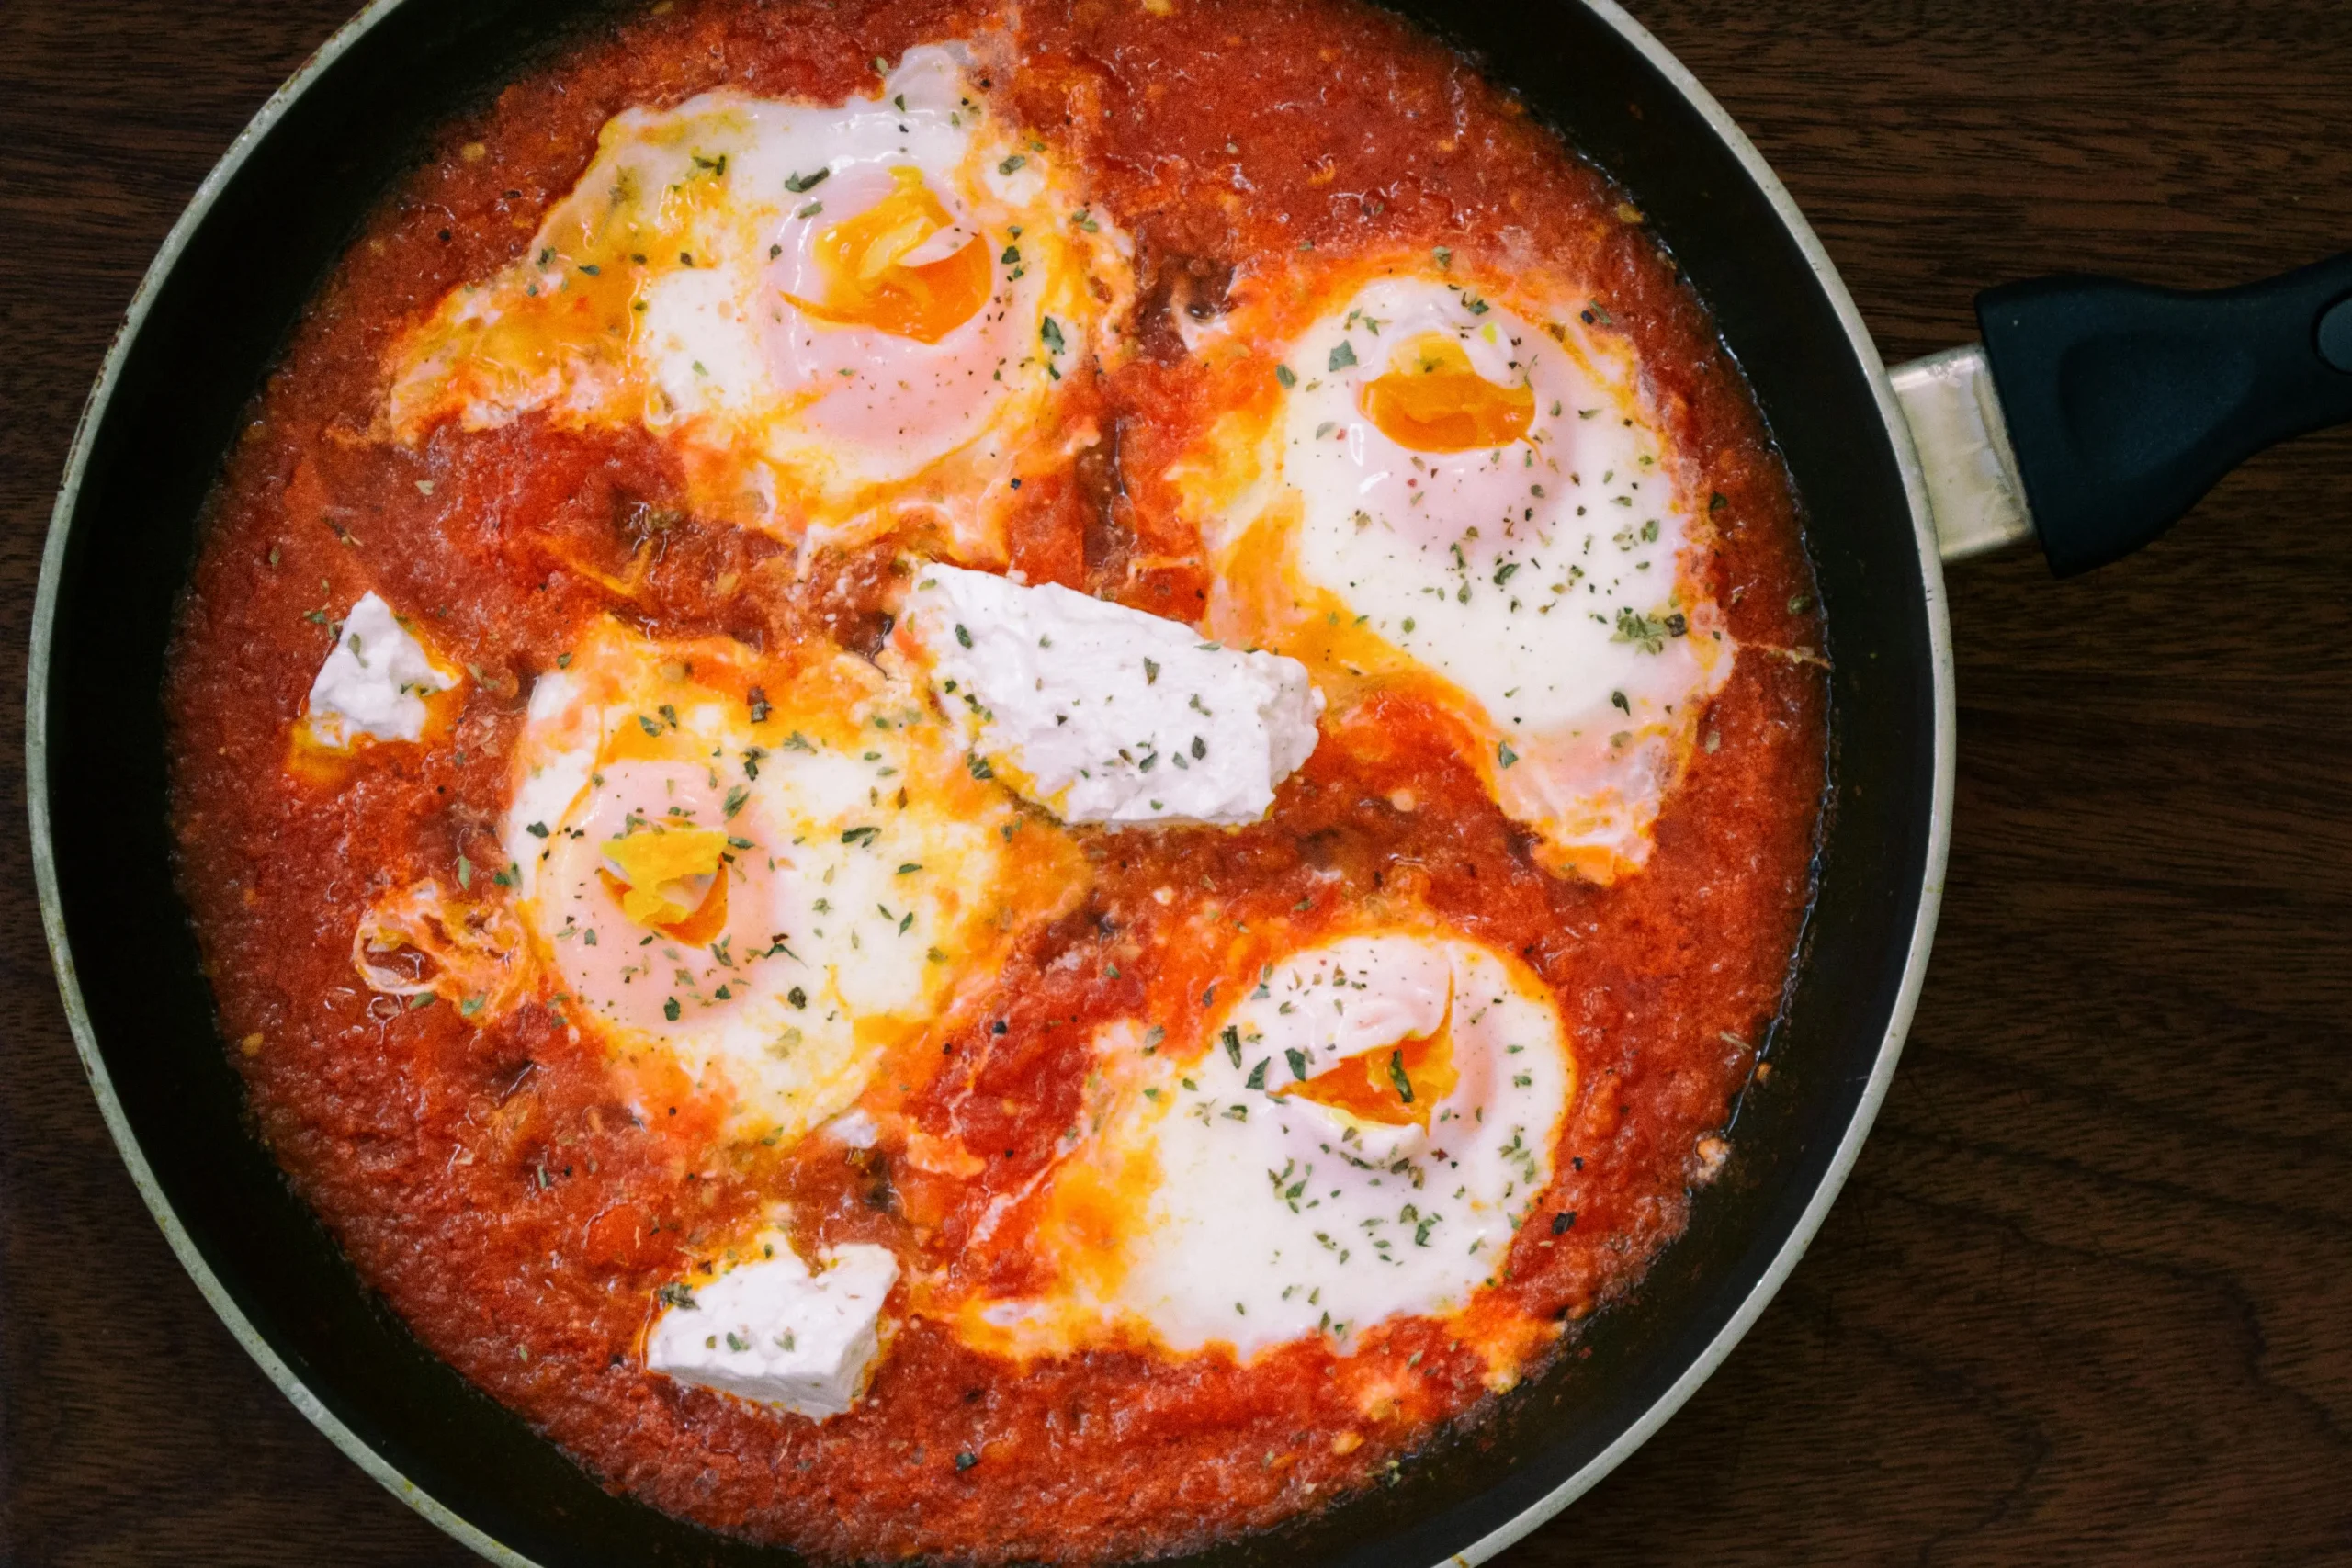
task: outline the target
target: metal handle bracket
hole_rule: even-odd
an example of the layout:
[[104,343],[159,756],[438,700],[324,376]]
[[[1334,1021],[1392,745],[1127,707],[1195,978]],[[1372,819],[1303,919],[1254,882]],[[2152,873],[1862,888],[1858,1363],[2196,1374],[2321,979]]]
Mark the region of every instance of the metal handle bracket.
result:
[[1951,561],[1985,553],[2033,536],[2034,529],[1983,345],[1972,344],[1897,366],[1889,376],[1919,456],[1941,558]]

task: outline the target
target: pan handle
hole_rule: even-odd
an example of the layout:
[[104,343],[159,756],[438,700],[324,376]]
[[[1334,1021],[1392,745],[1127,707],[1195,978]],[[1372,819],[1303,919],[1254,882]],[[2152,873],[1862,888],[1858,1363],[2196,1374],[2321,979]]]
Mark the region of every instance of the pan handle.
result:
[[1984,343],[1898,367],[1891,376],[1919,448],[1945,558],[1969,555],[2033,534],[2057,576],[2070,576],[2115,560],[2155,538],[2235,465],[2274,443],[2352,418],[2352,253],[2264,282],[2210,293],[2177,292],[2092,276],[2053,276],[1991,288],[1976,300]]

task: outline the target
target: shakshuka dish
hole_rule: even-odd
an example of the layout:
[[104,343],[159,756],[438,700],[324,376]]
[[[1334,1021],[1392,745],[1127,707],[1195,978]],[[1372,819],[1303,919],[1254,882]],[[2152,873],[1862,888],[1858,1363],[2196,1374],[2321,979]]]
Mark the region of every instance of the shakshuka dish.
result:
[[616,1490],[705,1527],[829,1561],[1138,1561],[1273,1528],[1389,1480],[1543,1371],[1573,1379],[1580,1324],[1630,1290],[1734,1152],[1724,1128],[1778,1010],[1804,915],[1825,771],[1824,662],[1792,494],[1735,364],[1631,199],[1445,47],[1355,0],[680,0],[596,25],[438,137],[364,226],[300,325],[223,471],[177,634],[170,684],[178,864],[256,1130],[366,1279],[431,1348]]

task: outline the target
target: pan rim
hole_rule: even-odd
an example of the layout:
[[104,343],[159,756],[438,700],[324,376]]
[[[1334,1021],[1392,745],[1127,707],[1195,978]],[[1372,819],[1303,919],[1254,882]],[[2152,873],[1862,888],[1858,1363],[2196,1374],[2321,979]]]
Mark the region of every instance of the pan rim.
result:
[[80,987],[67,933],[51,839],[48,767],[48,697],[52,645],[67,543],[94,442],[130,354],[158,295],[225,187],[306,90],[404,0],[371,0],[318,47],[266,100],[205,176],[159,247],[127,308],[78,420],[44,543],[35,600],[28,671],[25,750],[28,806],[37,894],[43,931],[74,1046],[111,1139],[136,1189],[184,1270],[234,1339],[298,1411],[370,1478],[439,1529],[501,1568],[540,1568],[416,1484],[321,1401],[236,1303],[185,1228],[143,1153],[110,1077]]
[[[206,175],[164,238],[130,300],[79,417],[45,537],[30,631],[25,728],[27,801],[36,886],[43,931],[74,1047],[117,1153],[178,1262],[233,1337],[292,1405],[367,1475],[441,1530],[501,1568],[542,1568],[417,1485],[316,1396],[237,1304],[185,1228],[145,1157],[110,1077],[81,989],[65,924],[51,832],[48,701],[53,637],[68,539],[92,449],[127,360],[157,296],[225,188],[303,93],[405,0],[368,0],[271,95]],[[1923,985],[1944,884],[1956,770],[1955,683],[1947,599],[1920,462],[1877,348],[1836,267],[1792,197],[1735,120],[1677,58],[1614,0],[1572,0],[1613,29],[1690,104],[1767,199],[1835,312],[1870,386],[1904,486],[1921,576],[1933,692],[1932,784],[1921,886],[1901,978],[1871,1069],[1825,1173],[1767,1268],[1709,1343],[1639,1417],[1580,1468],[1503,1524],[1434,1566],[1471,1568],[1516,1543],[1596,1485],[1661,1427],[1728,1357],[1794,1269],[1847,1180],[1885,1099]]]

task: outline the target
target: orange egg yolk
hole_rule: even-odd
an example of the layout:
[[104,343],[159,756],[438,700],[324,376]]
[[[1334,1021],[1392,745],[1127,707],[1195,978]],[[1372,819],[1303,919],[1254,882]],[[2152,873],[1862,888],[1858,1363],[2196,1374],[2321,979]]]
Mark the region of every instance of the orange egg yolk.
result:
[[1458,341],[1442,333],[1420,333],[1395,350],[1385,373],[1363,386],[1360,400],[1363,413],[1392,440],[1411,450],[1443,453],[1502,446],[1522,438],[1532,423],[1535,398],[1531,386],[1504,387],[1479,376]]
[[813,250],[825,296],[817,301],[787,296],[804,312],[836,324],[865,326],[927,344],[935,344],[978,311],[988,299],[993,279],[986,243],[978,236],[948,256],[910,266],[901,260],[954,222],[950,215],[924,184],[920,170],[906,165],[892,170],[896,188],[880,202],[820,231]]
[[[724,929],[727,918],[726,833],[714,829],[673,829],[627,834],[603,845],[605,859],[620,873],[600,869],[600,875],[630,920],[684,942],[699,944],[712,940]],[[709,884],[695,896],[695,885],[706,877]]]
[[1416,1125],[1427,1130],[1434,1106],[1450,1094],[1460,1079],[1453,1060],[1450,1000],[1446,1015],[1430,1033],[1354,1053],[1317,1076],[1276,1090],[1277,1096],[1294,1096],[1337,1110],[1362,1121],[1386,1125]]

